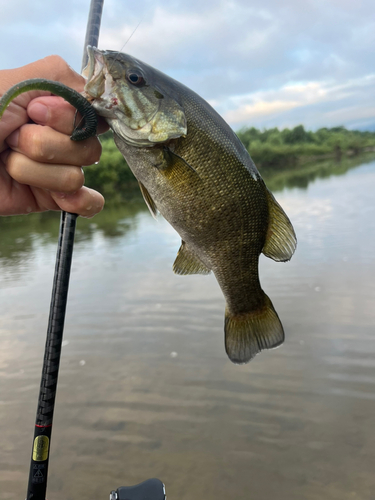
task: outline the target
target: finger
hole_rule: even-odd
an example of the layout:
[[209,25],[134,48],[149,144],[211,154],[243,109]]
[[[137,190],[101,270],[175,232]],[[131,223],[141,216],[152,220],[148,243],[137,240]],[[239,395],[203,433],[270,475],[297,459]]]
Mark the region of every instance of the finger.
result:
[[26,79],[33,78],[45,78],[50,80],[59,81],[68,86],[73,88],[79,92],[82,92],[86,81],[66,63],[66,61],[59,56],[55,55],[51,55],[44,58],[21,67],[10,70],[5,70],[1,71],[1,88],[3,92],[15,84]]
[[101,144],[97,137],[92,137],[83,141],[77,142],[70,140],[69,136],[58,132],[50,127],[31,124],[25,124],[6,139],[8,144],[15,152],[22,153],[37,162],[54,164],[83,165],[87,166],[99,161],[101,153]]
[[[53,55],[37,61],[22,67],[9,70],[0,70],[0,96],[12,86],[26,79],[33,78],[45,78],[50,80],[59,81],[76,90],[82,92],[85,83],[85,79],[76,73],[61,57]],[[26,111],[27,106],[32,99],[38,96],[50,95],[44,91],[37,90],[22,94],[12,101],[0,122],[0,151],[3,151],[6,147],[4,140],[10,133],[28,121],[28,117]]]
[[105,200],[101,194],[94,190],[84,186],[80,190],[73,194],[68,194],[56,192],[51,192],[51,195],[56,204],[64,211],[72,213],[76,213],[86,218],[91,218],[103,209]]
[[[42,125],[46,125],[58,131],[68,135],[72,134],[76,111],[75,108],[68,103],[63,98],[55,96],[50,96],[48,97],[39,97],[32,100],[28,106],[27,111],[30,118],[35,122]],[[97,131],[97,135],[103,133],[110,128],[103,118],[99,118]],[[75,124],[79,124],[79,119],[77,119]]]
[[59,164],[53,165],[37,162],[24,155],[17,152],[12,152],[5,158],[5,167],[10,177],[19,183],[52,191],[59,191],[67,193],[74,193],[82,187],[84,182],[84,175],[81,167]]

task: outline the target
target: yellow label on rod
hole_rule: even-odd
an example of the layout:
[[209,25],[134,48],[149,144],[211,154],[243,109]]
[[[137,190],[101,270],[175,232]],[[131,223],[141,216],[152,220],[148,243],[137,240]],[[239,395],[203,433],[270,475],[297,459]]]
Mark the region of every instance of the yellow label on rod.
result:
[[32,457],[34,461],[43,461],[47,460],[48,456],[49,446],[49,438],[46,436],[37,436],[34,441],[33,451],[33,455]]

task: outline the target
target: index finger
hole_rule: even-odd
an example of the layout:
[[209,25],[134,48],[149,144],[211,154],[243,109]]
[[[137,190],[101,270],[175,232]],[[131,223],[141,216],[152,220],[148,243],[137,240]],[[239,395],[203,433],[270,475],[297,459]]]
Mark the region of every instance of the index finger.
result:
[[73,88],[79,92],[83,91],[85,79],[72,69],[61,56],[52,55],[15,69],[1,71],[0,90],[0,94],[2,94],[12,86],[21,81],[33,78],[43,78],[55,81],[59,81],[68,86]]
[[[70,136],[73,132],[76,109],[72,106],[61,97],[53,96],[46,96],[44,97],[37,97],[31,101],[27,108],[28,116],[36,123],[42,125],[46,125],[57,131]],[[97,134],[105,133],[109,128],[108,124],[101,118],[99,118],[98,125]],[[78,115],[75,125],[78,125],[80,119]]]
[[[85,79],[77,73],[59,56],[53,55],[26,65],[22,67],[9,70],[0,70],[0,95],[2,95],[11,87],[17,83],[32,78],[43,78],[55,81],[59,81],[79,92],[83,90]],[[45,95],[44,91],[35,90],[20,95],[13,101],[5,112],[0,122],[0,151],[6,149],[5,139],[15,130],[25,123],[27,123],[28,117],[26,111],[27,106],[32,99],[38,96]]]

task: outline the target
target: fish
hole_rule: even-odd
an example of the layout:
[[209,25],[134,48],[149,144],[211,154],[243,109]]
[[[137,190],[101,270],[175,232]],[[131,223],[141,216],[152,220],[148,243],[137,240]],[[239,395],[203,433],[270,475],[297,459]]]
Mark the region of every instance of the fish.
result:
[[284,342],[284,329],[270,299],[261,288],[259,276],[259,257],[261,253],[274,260],[284,262],[290,260],[296,248],[297,240],[292,224],[282,208],[268,189],[245,147],[224,119],[202,98],[189,88],[149,65],[129,55],[119,52],[88,47],[89,62],[82,75],[86,78],[85,93],[98,114],[105,118],[113,132],[115,143],[137,180],[147,206],[154,218],[159,212],[181,236],[181,243],[172,270],[179,275],[206,274],[213,272],[226,301],[224,326],[226,354],[234,364],[246,364],[261,351],[279,346]]

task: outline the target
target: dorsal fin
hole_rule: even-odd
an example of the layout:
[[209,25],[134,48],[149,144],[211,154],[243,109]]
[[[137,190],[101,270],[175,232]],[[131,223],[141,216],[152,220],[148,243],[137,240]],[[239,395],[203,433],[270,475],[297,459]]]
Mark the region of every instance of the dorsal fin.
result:
[[269,224],[266,237],[266,242],[262,251],[264,255],[276,261],[282,261],[284,262],[290,260],[295,250],[297,242],[296,236],[292,224],[282,208],[275,199],[271,192],[267,189],[266,191],[267,195],[269,210]]
[[181,275],[200,274],[208,274],[211,272],[209,268],[189,249],[184,241],[182,241],[181,246],[178,252],[177,256],[173,265],[173,269],[174,273]]
[[145,202],[150,211],[151,215],[156,219],[157,213],[157,209],[155,204],[148,191],[143,184],[139,181],[139,186]]

